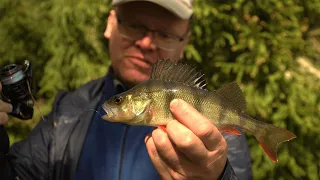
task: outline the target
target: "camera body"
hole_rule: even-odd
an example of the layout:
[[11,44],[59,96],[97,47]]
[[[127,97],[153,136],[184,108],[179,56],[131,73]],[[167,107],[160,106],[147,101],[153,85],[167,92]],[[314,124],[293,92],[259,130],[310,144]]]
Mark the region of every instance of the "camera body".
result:
[[0,81],[2,85],[2,92],[1,94],[3,101],[7,102],[13,105],[13,111],[9,114],[22,120],[27,120],[32,118],[34,110],[33,109],[34,104],[32,96],[33,96],[31,82],[32,84],[32,70],[30,62],[26,59],[23,65],[11,64],[6,66],[0,70]]

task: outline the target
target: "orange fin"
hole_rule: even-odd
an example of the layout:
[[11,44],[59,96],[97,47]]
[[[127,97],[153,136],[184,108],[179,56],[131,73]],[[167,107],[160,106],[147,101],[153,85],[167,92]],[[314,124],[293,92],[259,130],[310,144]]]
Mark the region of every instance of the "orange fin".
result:
[[220,129],[220,131],[225,132],[230,134],[234,134],[238,136],[241,136],[242,135],[240,131],[235,128],[223,128],[225,129]]
[[157,127],[163,131],[166,132],[166,126],[164,125],[158,125]]
[[263,149],[269,157],[273,162],[278,163],[277,154],[277,147],[280,143],[294,139],[296,137],[293,133],[289,131],[275,126],[269,125],[265,125],[261,131],[266,136],[262,136],[258,134],[256,135],[255,135],[259,143]]

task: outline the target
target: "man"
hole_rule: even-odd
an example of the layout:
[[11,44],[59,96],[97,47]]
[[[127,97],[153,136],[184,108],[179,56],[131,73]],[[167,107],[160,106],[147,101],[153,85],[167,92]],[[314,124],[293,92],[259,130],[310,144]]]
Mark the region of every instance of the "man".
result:
[[[169,123],[166,128],[166,132],[152,127],[130,126],[120,123],[111,123],[101,119],[102,110],[101,104],[111,96],[124,91],[149,78],[152,66],[158,58],[169,58],[173,60],[178,60],[182,58],[184,48],[190,35],[189,25],[192,14],[192,0],[158,0],[148,1],[126,0],[112,0],[114,8],[110,13],[104,35],[109,41],[110,56],[112,63],[109,73],[105,78],[93,81],[85,85],[74,92],[60,92],[57,96],[51,113],[34,128],[27,140],[17,143],[10,148],[9,154],[6,158],[6,179],[17,177],[21,179],[137,179],[234,179],[238,177],[242,179],[251,179],[250,158],[249,150],[244,136],[222,135],[212,123],[188,104],[181,100],[171,101],[170,110],[177,120]],[[8,104],[1,102],[0,109],[2,118],[0,120],[3,125],[9,117],[3,112],[10,112],[12,107]],[[94,113],[88,109],[98,109],[99,113]]]

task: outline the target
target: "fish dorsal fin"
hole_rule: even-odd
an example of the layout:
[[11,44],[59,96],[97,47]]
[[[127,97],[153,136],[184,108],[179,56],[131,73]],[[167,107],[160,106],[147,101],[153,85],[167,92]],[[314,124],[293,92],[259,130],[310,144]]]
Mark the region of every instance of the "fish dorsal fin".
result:
[[236,82],[232,82],[222,86],[222,87],[215,91],[215,92],[219,97],[223,97],[224,99],[228,101],[235,107],[241,111],[245,111],[246,109],[246,102],[243,94],[239,86]]
[[159,80],[175,82],[182,83],[182,84],[201,89],[206,89],[206,83],[204,78],[204,74],[196,70],[195,68],[188,65],[177,62],[175,62],[169,59],[158,59],[156,63],[153,65],[151,74],[150,79],[151,80]]

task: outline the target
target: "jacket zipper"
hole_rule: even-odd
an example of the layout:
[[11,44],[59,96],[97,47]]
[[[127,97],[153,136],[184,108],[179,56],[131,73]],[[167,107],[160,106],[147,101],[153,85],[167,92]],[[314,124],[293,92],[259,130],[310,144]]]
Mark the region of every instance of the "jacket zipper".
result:
[[124,154],[125,149],[126,137],[128,133],[128,128],[126,125],[123,138],[123,145],[121,149],[120,163],[119,172],[119,180],[121,180],[122,169]]

